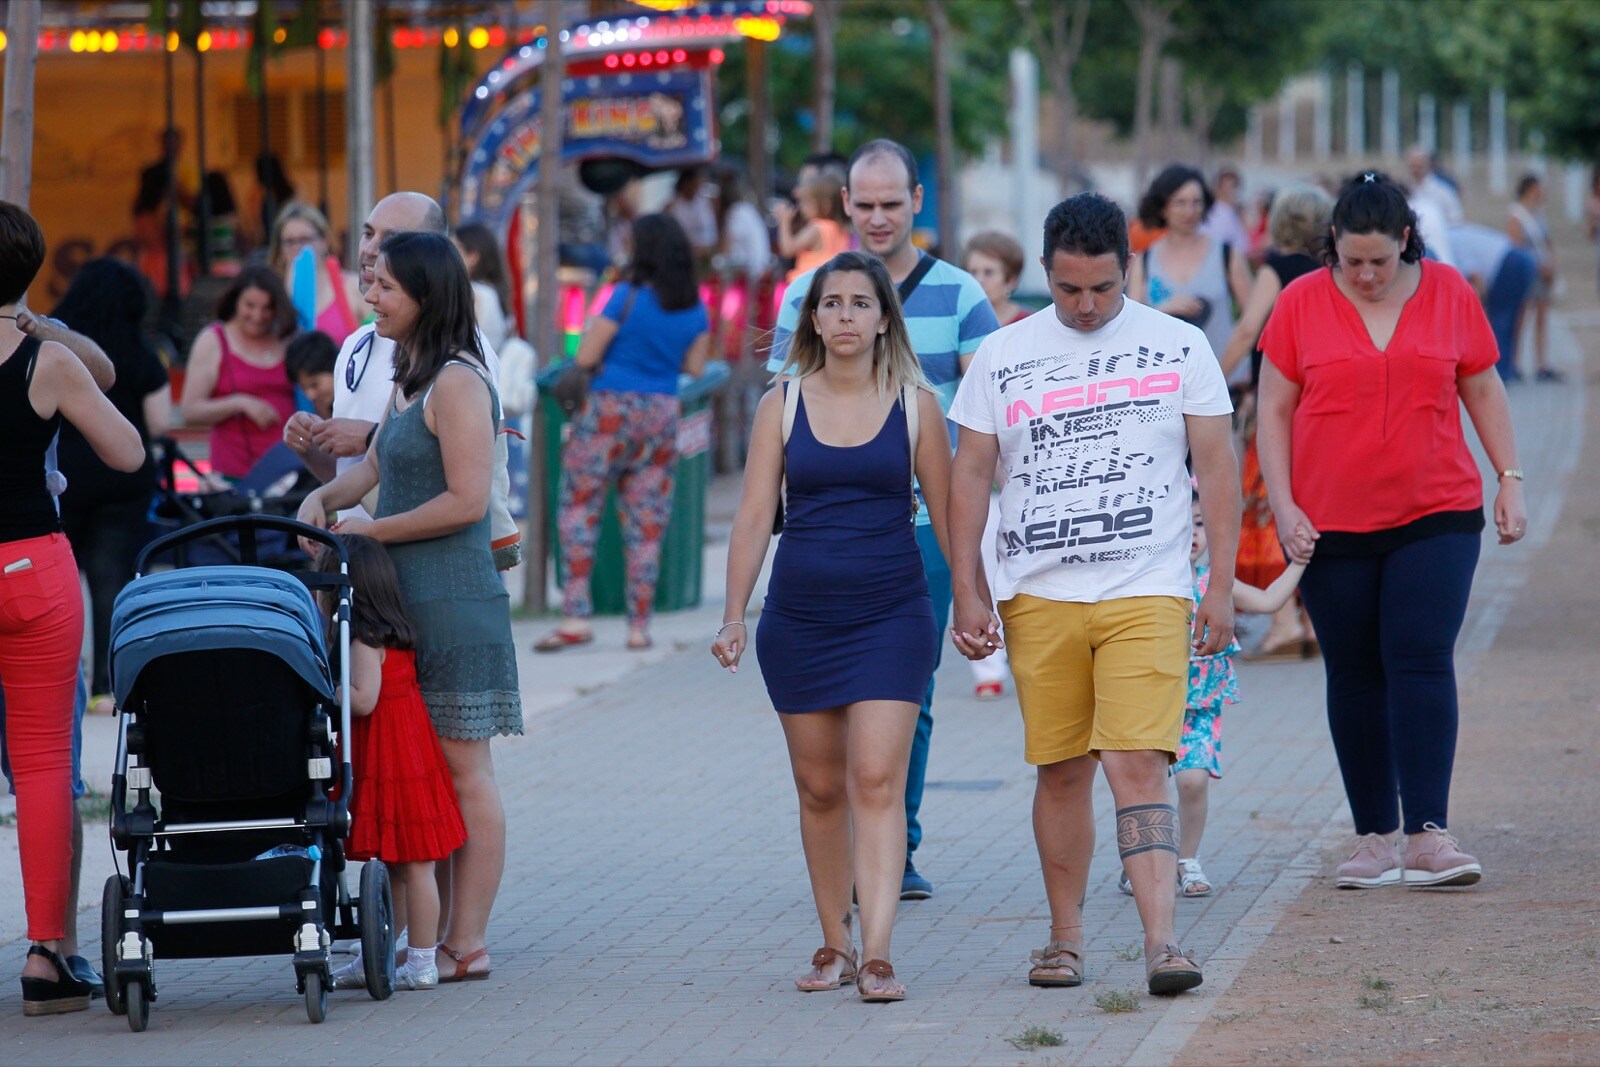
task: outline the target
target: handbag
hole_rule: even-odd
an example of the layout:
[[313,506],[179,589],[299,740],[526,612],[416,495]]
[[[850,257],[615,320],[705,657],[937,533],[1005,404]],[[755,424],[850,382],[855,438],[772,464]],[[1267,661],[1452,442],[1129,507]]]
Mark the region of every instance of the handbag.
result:
[[[583,409],[587,401],[593,379],[600,368],[599,363],[594,367],[581,367],[574,356],[563,368],[551,390],[552,395],[563,414],[570,420]],[[617,324],[618,332],[627,320],[638,292],[638,286],[630,284],[630,288]]]

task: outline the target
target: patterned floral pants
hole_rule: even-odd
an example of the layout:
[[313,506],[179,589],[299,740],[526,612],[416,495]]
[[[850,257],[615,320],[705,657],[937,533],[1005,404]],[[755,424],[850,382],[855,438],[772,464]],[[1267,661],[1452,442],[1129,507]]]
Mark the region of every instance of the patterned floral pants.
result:
[[626,599],[630,625],[642,626],[649,621],[658,581],[661,541],[670,516],[677,455],[679,404],[676,396],[630,392],[594,391],[574,423],[563,453],[558,528],[566,574],[563,589],[563,612],[570,617],[587,617],[593,613],[590,583],[607,489],[616,484],[626,564]]

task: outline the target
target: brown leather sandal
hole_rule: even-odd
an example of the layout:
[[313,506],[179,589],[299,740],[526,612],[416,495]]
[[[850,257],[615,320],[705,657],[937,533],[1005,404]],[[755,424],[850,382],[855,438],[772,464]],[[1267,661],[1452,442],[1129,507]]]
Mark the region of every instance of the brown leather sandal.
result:
[[812,958],[811,965],[814,969],[821,970],[836,960],[844,961],[845,966],[838,977],[829,984],[805,985],[806,979],[795,979],[795,985],[798,990],[805,993],[838,990],[842,985],[855,983],[857,977],[857,957],[853,950],[843,951],[827,946],[818,949]]
[[1149,992],[1154,995],[1176,994],[1200,986],[1204,980],[1201,970],[1192,957],[1192,953],[1181,949],[1175,944],[1169,943],[1164,945],[1151,956],[1147,963],[1147,980]]
[[488,962],[488,951],[486,947],[464,954],[451,948],[441,941],[437,946],[437,953],[454,961],[455,965],[453,969],[448,969],[442,964],[439,968],[440,973],[439,982],[445,983],[486,980],[492,971],[487,965],[483,970],[474,971],[469,969],[471,963],[482,957]]
[[[907,995],[903,988],[897,993],[886,990],[882,985],[877,985],[876,991],[870,992],[858,976],[857,985],[858,994],[864,1003],[882,1003],[903,1001]],[[861,975],[870,975],[884,982],[895,980],[894,970],[886,960],[875,959],[867,962],[860,969]]]
[[1038,987],[1075,987],[1083,985],[1084,972],[1081,946],[1069,942],[1052,940],[1042,949],[1032,951],[1030,955],[1031,968],[1028,979],[1030,985]]

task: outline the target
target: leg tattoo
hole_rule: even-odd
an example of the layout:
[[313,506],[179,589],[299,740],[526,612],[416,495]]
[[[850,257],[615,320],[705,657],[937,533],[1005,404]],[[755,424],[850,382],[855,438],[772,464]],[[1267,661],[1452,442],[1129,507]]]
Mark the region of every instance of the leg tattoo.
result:
[[1120,855],[1124,860],[1138,854],[1155,850],[1166,850],[1176,856],[1178,852],[1178,831],[1175,807],[1168,804],[1145,804],[1119,809],[1117,813],[1118,845]]

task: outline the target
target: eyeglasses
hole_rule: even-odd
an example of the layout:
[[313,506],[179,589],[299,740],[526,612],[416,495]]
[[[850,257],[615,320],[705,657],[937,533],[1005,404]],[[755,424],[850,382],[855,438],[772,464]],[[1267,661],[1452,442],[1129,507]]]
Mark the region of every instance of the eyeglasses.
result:
[[[374,346],[375,332],[369,332],[360,340],[352,351],[345,367],[345,383],[348,391],[353,394],[363,379],[372,355]],[[359,373],[356,368],[356,357],[364,351],[365,355]]]

